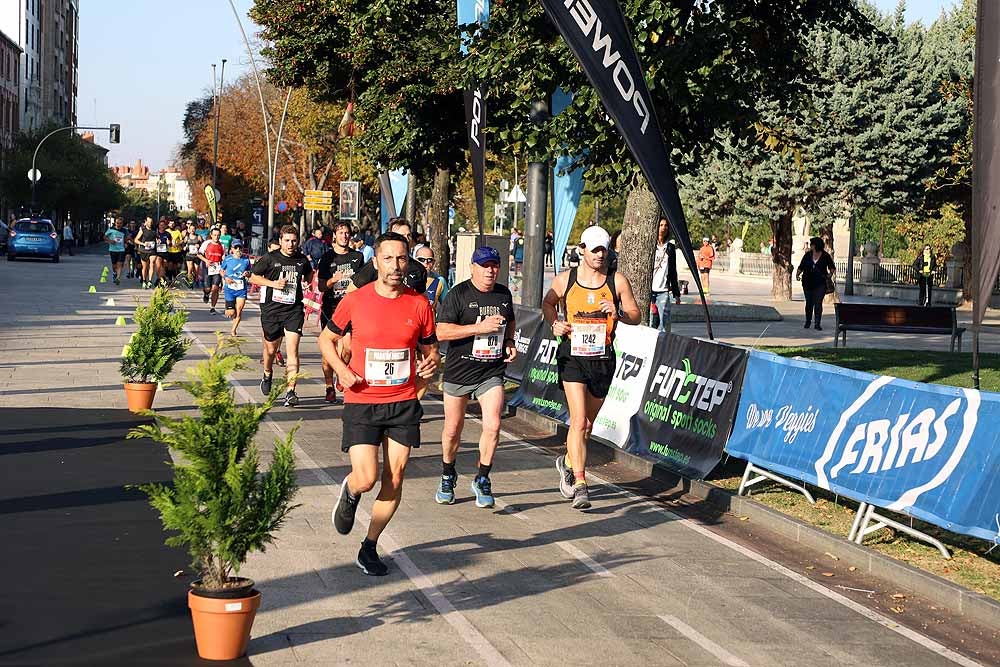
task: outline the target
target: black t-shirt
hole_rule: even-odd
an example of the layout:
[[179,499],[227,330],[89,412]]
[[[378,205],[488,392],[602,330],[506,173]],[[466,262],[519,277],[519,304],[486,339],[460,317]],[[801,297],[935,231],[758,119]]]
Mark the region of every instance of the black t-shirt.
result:
[[139,252],[146,254],[151,254],[156,252],[156,243],[158,235],[157,231],[143,227],[139,235],[140,242],[138,248]]
[[803,288],[808,291],[826,285],[826,279],[835,269],[834,261],[828,253],[824,251],[821,255],[819,261],[814,261],[812,252],[808,250],[802,259],[798,268],[802,273]]
[[365,264],[363,254],[352,249],[342,254],[337,253],[332,247],[322,257],[317,265],[318,277],[321,288],[337,271],[343,271],[344,277],[330,289],[323,292],[323,307],[334,308],[346,293],[350,280]]
[[503,341],[506,337],[506,324],[514,321],[515,316],[511,294],[506,286],[497,284],[492,292],[480,292],[470,280],[466,280],[449,291],[437,310],[437,322],[461,325],[475,324],[492,315],[501,315],[505,320],[505,327],[493,334],[468,337],[450,341],[444,371],[444,381],[462,385],[477,384],[491,377],[502,377],[506,367]]
[[270,280],[285,278],[287,282],[284,290],[278,290],[262,285],[260,292],[260,307],[262,312],[271,313],[279,313],[302,308],[303,293],[302,288],[302,281],[310,281],[312,274],[312,267],[307,257],[298,250],[292,257],[285,256],[279,249],[262,256],[253,266],[252,273]]
[[[419,293],[426,293],[427,275],[427,271],[421,263],[410,257],[408,263],[407,269],[403,279],[404,284]],[[373,262],[369,262],[353,275],[352,282],[359,288],[374,281],[378,278],[377,270]]]

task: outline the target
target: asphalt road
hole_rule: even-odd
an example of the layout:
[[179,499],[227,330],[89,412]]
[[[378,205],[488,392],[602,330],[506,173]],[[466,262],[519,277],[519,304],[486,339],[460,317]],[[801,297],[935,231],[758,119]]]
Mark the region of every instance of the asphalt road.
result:
[[[606,467],[592,480],[593,510],[577,513],[558,495],[552,457],[527,438],[505,433],[492,475],[499,505],[492,511],[476,509],[468,489],[476,459],[477,422],[468,421],[459,460],[459,503],[445,508],[432,502],[440,470],[441,404],[427,400],[423,447],[413,452],[402,506],[379,545],[390,558],[391,575],[376,579],[363,576],[353,562],[364,529],[342,538],[330,527],[329,514],[349,461],[340,451],[341,408],[324,404],[315,336],[305,337],[303,369],[313,377],[301,385],[302,405],[296,409],[275,408],[259,437],[262,449],[294,427],[301,503],[266,553],[254,555],[240,574],[253,577],[264,595],[249,655],[252,664],[436,664],[893,665],[998,664],[996,639],[958,627],[920,629],[928,619],[917,617],[906,623],[808,576],[803,563],[823,556],[784,547],[778,538],[749,539],[735,520],[699,506],[672,508],[644,496],[657,490]],[[158,477],[164,469],[118,460],[107,475],[67,475],[59,466],[63,450],[87,460],[80,467],[105,465],[129,425],[117,371],[119,354],[132,329],[113,325],[145,291],[97,283],[104,255],[68,257],[61,264],[0,262],[6,317],[0,331],[0,389],[3,408],[25,415],[24,437],[0,433],[0,455],[9,463],[29,454],[37,457],[23,476],[14,465],[4,465],[0,520],[20,527],[17,561],[4,549],[4,571],[59,613],[80,607],[79,595],[101,598],[102,584],[143,575],[156,585],[135,588],[142,608],[164,608],[174,613],[171,632],[180,632],[176,555],[162,548],[141,503],[117,485]],[[58,537],[59,513],[80,511],[98,535],[111,535],[112,524],[145,535],[132,551],[111,543],[109,552],[132,561],[124,571],[112,560],[81,556],[94,548],[85,537]],[[209,314],[196,294],[184,298],[191,311],[190,332],[195,342],[185,366],[197,361],[229,322]],[[89,642],[76,643],[56,632],[23,637],[21,662],[54,663],[54,653],[30,653],[34,645],[49,640],[76,647],[74,658],[82,664],[107,664]],[[45,618],[45,604],[0,606],[2,634]],[[153,637],[134,636],[129,650],[145,647],[149,660],[179,665],[185,658],[163,650]],[[155,407],[178,415],[190,409],[190,401],[178,388],[159,392]],[[55,447],[40,428],[78,424],[77,442]],[[234,379],[238,400],[257,398],[258,366]],[[260,349],[256,313],[247,308],[244,351],[256,359]],[[67,411],[58,422],[25,411],[30,408]],[[183,652],[184,638],[170,633],[161,639]],[[111,630],[97,644],[124,638]],[[372,498],[364,497],[359,516],[366,515]],[[128,613],[106,600],[111,615]],[[110,512],[134,504],[133,515]],[[26,553],[55,553],[32,561]],[[154,447],[130,440],[126,447]]]

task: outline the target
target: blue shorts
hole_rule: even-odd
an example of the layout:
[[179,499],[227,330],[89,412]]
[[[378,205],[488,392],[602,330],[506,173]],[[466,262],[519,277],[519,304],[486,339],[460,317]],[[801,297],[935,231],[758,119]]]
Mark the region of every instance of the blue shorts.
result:
[[224,287],[223,290],[224,299],[227,303],[231,302],[235,302],[237,298],[247,299],[247,289],[235,291],[229,289],[228,287]]

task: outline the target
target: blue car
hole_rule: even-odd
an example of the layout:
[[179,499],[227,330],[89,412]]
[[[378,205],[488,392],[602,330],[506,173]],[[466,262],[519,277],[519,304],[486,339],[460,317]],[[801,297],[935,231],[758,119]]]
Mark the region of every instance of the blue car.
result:
[[16,221],[8,232],[7,259],[12,261],[19,257],[37,257],[48,258],[55,262],[59,262],[60,241],[54,225],[49,219],[25,218]]

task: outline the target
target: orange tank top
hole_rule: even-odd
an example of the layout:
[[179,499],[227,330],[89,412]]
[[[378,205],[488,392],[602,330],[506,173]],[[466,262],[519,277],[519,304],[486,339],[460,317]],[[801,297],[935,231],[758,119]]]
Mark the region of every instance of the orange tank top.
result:
[[563,298],[567,322],[574,326],[570,337],[571,355],[582,357],[606,357],[613,353],[612,343],[617,320],[601,310],[599,303],[603,300],[611,301],[618,308],[619,302],[614,289],[614,272],[609,272],[604,283],[600,287],[590,288],[577,283],[577,268],[571,268],[567,290]]

